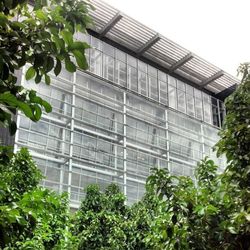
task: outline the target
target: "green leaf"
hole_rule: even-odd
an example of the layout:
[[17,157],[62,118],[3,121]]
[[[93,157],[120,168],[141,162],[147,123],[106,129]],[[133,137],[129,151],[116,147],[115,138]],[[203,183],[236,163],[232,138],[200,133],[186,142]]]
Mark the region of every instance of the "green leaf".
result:
[[66,70],[72,73],[76,71],[76,67],[75,64],[68,59],[65,59],[65,66]]
[[7,16],[2,13],[0,13],[0,26],[5,27],[7,27],[8,21],[7,17],[5,17]]
[[26,80],[30,80],[31,79],[35,76],[36,72],[34,68],[33,67],[32,65],[27,71],[25,76]]
[[48,85],[50,85],[51,80],[49,75],[45,74],[45,83]]
[[74,55],[76,59],[78,65],[81,69],[85,70],[89,67],[88,66],[85,55],[81,51],[77,50],[73,50],[72,52]]
[[35,78],[35,83],[40,83],[42,78],[42,77],[39,73],[38,71]]
[[54,35],[53,37],[53,41],[54,41],[58,50],[58,51],[63,50],[65,50],[65,44],[64,40]]
[[33,118],[33,113],[31,108],[28,104],[21,102],[20,101],[18,105],[20,109],[28,118]]
[[38,105],[34,105],[33,108],[33,112],[35,120],[36,121],[40,120],[42,113],[41,109]]
[[46,62],[45,66],[46,70],[46,72],[49,72],[53,69],[54,65],[54,59],[52,57],[48,56]]
[[66,30],[62,30],[61,32],[61,36],[62,36],[67,45],[71,45],[73,42],[73,37],[72,33]]
[[42,53],[40,54],[35,54],[34,56],[35,58],[34,63],[34,67],[35,69],[43,65],[44,63],[44,59],[45,59],[43,54]]
[[45,109],[46,112],[49,113],[52,111],[52,107],[47,101],[43,100],[42,99],[42,104]]
[[57,77],[60,73],[61,71],[62,66],[61,63],[61,62],[57,57],[56,60],[56,65],[54,69],[54,72]]
[[36,15],[40,20],[47,21],[48,20],[48,16],[40,9],[36,11]]
[[70,51],[71,50],[81,50],[83,53],[85,49],[91,48],[92,47],[85,42],[75,41],[69,46]]
[[9,66],[8,68],[7,64],[4,63],[2,67],[2,71],[1,78],[3,80],[7,80],[8,79],[10,74],[9,70]]
[[11,9],[12,8],[13,0],[4,0],[5,6],[9,9]]

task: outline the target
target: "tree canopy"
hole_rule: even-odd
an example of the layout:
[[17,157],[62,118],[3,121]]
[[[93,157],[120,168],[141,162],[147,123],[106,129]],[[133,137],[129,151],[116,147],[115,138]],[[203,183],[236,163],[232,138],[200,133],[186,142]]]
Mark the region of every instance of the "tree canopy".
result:
[[53,71],[56,76],[60,74],[63,62],[68,72],[75,72],[77,66],[82,69],[87,69],[88,65],[85,56],[85,49],[90,46],[82,41],[76,41],[73,35],[77,32],[86,32],[86,28],[91,22],[88,12],[91,6],[88,2],[80,0],[36,0],[32,1],[24,0],[19,1],[15,0],[1,0],[0,3],[0,123],[4,126],[9,128],[11,134],[14,134],[16,130],[16,124],[13,116],[19,110],[23,112],[27,117],[34,121],[38,121],[42,114],[43,109],[49,113],[52,109],[49,103],[37,96],[35,91],[25,89],[17,83],[17,71],[21,69],[26,64],[30,65],[26,73],[26,80],[34,79],[37,84],[43,81],[47,84],[50,84],[50,79],[49,72]]
[[227,115],[220,133],[221,139],[216,145],[217,154],[227,154],[227,166],[223,173],[218,173],[218,168],[211,159],[206,158],[199,163],[196,169],[194,178],[183,176],[175,176],[170,174],[167,169],[160,169],[154,168],[147,180],[145,195],[141,200],[130,207],[125,204],[126,198],[117,185],[112,184],[103,191],[96,185],[90,185],[86,190],[86,195],[82,202],[79,210],[72,216],[69,211],[67,194],[60,195],[47,189],[41,188],[38,184],[42,177],[27,150],[23,149],[15,155],[7,148],[1,148],[0,161],[0,248],[5,249],[36,249],[40,250],[59,249],[70,249],[74,250],[89,249],[115,250],[119,249],[144,250],[185,249],[204,250],[223,249],[248,250],[250,246],[250,178],[249,174],[250,158],[249,146],[250,122],[250,78],[248,74],[238,88],[226,101]]

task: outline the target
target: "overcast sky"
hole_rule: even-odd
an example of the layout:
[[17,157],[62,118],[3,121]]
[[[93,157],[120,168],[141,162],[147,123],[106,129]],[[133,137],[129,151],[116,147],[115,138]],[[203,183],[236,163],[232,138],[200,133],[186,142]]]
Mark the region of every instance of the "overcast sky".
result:
[[193,52],[222,69],[235,76],[237,73],[237,68],[241,62],[246,62],[250,61],[250,0],[156,0],[152,1],[142,0],[103,0],[126,14],[156,31],[187,49]]

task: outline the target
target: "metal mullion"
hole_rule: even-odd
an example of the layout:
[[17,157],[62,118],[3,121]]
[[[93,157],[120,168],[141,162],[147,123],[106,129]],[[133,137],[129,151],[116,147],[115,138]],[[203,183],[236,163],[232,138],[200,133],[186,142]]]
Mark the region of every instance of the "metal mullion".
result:
[[[94,167],[99,167],[107,169],[111,171],[114,171],[114,168],[107,165],[101,164],[97,162],[92,162],[88,160],[77,158],[73,158],[78,162],[80,162],[84,164],[89,164],[94,166],[92,167],[90,167],[82,165],[82,164],[80,165],[76,163],[72,163],[73,166],[76,166],[82,169],[85,169],[90,171],[94,173],[98,171],[102,171],[103,170],[99,170],[96,168]],[[116,172],[124,173],[124,171],[120,169],[116,169]]]
[[[50,154],[63,158],[70,158],[70,157],[59,153],[53,152],[52,152],[49,150],[39,148],[33,147],[35,146],[28,145],[29,149],[33,149],[37,151]],[[17,142],[17,145],[24,146],[22,147],[27,147],[27,144],[25,144],[21,142]]]
[[76,73],[74,73],[73,76],[72,97],[72,109],[71,113],[72,117],[70,125],[70,140],[69,159],[69,164],[68,169],[69,167],[68,178],[68,189],[69,197],[71,194],[71,190],[72,172],[72,163],[73,151],[74,133],[74,127],[75,109],[75,103],[76,83]]
[[[80,97],[80,98],[88,101],[92,103],[100,105],[100,104],[99,102],[92,99],[90,99],[87,97],[83,96],[79,94],[77,94],[74,96]],[[123,114],[121,113],[123,112],[118,109],[108,106],[104,104],[101,105],[101,106],[113,111],[115,111],[121,114]],[[123,106],[121,104],[117,104],[119,105]],[[92,91],[91,93],[93,93]]]
[[[124,92],[123,95],[123,103],[124,101],[123,108],[123,124],[124,128],[123,135],[123,161],[124,173],[123,177],[124,193],[125,197],[127,194],[127,112],[126,105],[127,99],[126,92]],[[126,201],[125,202],[126,204]]]
[[222,124],[220,112],[220,107],[218,98],[217,100],[216,98],[217,102],[217,107],[218,113],[218,117],[219,125],[218,123],[220,129],[222,125]]

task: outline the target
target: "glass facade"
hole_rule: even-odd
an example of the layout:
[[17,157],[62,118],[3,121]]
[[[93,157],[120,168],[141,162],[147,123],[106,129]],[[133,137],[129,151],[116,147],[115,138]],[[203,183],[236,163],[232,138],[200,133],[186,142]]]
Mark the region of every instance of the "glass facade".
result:
[[143,196],[145,182],[151,167],[168,168],[173,174],[193,176],[194,168],[199,160],[208,155],[222,166],[225,160],[216,158],[211,148],[218,139],[217,132],[224,114],[223,103],[185,83],[180,81],[93,37],[78,35],[79,39],[84,39],[94,47],[87,52],[90,67],[88,72],[78,71],[72,75],[63,70],[59,77],[52,76],[50,87],[43,83],[36,85],[32,81],[26,82],[23,78],[22,83],[26,88],[33,87],[43,98],[50,102],[53,107],[52,113],[43,115],[42,120],[36,123],[30,121],[21,114],[17,117],[18,129],[15,141],[15,149],[24,146],[28,147],[42,172],[46,177],[41,184],[59,192],[66,191],[70,193],[71,205],[77,207],[84,195],[84,188],[91,183],[98,183],[103,188],[113,182],[117,183],[128,197],[128,205],[134,202]]

